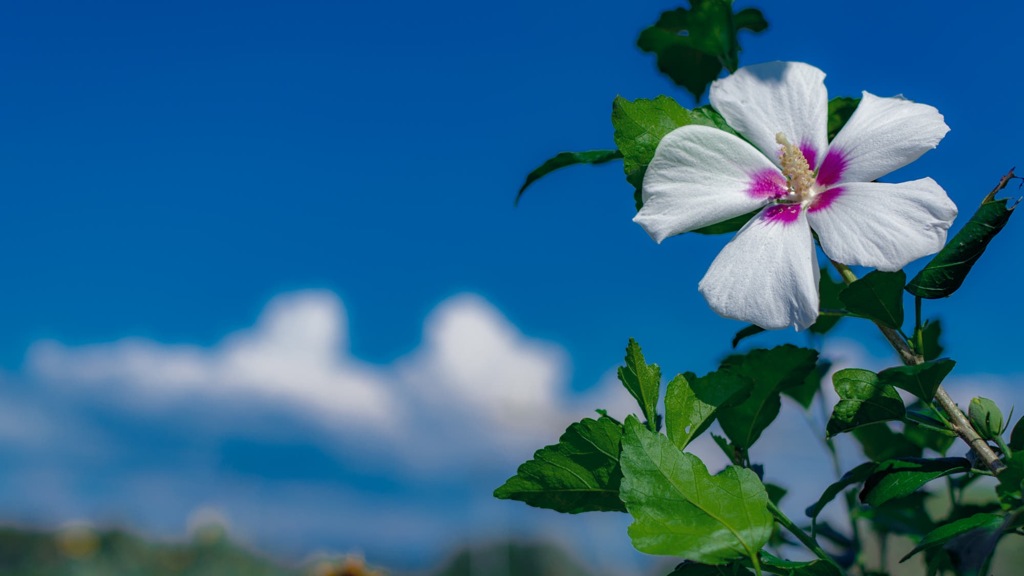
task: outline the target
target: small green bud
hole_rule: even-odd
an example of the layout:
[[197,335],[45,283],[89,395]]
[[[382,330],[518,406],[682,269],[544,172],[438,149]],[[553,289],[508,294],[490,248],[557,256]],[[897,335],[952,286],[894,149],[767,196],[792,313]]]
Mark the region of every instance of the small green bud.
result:
[[968,414],[970,422],[975,429],[984,439],[989,440],[1001,435],[1004,429],[1003,416],[997,405],[990,399],[979,397],[975,397],[970,401]]

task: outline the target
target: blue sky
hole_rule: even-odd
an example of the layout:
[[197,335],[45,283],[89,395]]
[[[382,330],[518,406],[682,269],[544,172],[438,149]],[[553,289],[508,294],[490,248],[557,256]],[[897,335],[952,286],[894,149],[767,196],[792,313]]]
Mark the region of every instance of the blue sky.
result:
[[[365,550],[383,562],[422,567],[471,534],[572,532],[582,541],[580,521],[490,500],[490,491],[522,458],[600,402],[622,401],[607,380],[631,335],[669,372],[711,370],[740,324],[715,317],[695,286],[726,237],[682,237],[657,246],[632,221],[632,194],[618,164],[570,169],[541,180],[514,209],[514,195],[526,173],[555,152],[611,147],[610,100],[669,94],[688,106],[693,99],[656,72],[653,60],[633,45],[638,32],[676,3],[534,2],[505,3],[181,2],[173,4],[44,1],[6,6],[0,22],[0,186],[0,234],[7,276],[0,301],[0,387],[9,415],[0,455],[6,475],[0,518],[52,524],[74,518],[122,522],[153,532],[180,533],[190,512],[205,505],[222,510],[239,534],[295,557],[317,548]],[[800,59],[824,69],[831,95],[898,94],[936,106],[953,129],[937,149],[890,179],[935,178],[967,215],[1004,172],[1020,161],[1019,5],[1004,1],[954,13],[921,3],[861,2],[854,8],[804,1],[760,4],[772,26],[763,35],[744,35],[741,63]],[[1021,230],[1012,221],[958,294],[925,310],[942,316],[959,377],[1014,399],[1010,383],[1020,374],[1011,344],[1024,304],[1016,295]],[[389,549],[375,532],[339,529],[342,509],[389,526],[403,525],[416,546]],[[852,355],[885,363],[885,347],[872,332],[841,325],[838,336]],[[542,410],[548,398],[551,432],[524,425],[503,407]],[[410,451],[410,422],[432,431],[433,441]],[[806,341],[801,334],[763,336],[761,342]],[[625,541],[619,520],[611,519],[608,538]]]

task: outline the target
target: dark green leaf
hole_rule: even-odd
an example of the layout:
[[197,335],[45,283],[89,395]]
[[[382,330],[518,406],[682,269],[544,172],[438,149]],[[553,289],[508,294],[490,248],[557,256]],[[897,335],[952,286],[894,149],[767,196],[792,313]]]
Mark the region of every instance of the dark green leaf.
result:
[[[837,311],[843,307],[839,294],[846,285],[841,280],[837,281],[833,277],[828,267],[822,267],[820,272],[819,285],[820,310]],[[824,334],[831,330],[842,317],[837,315],[821,315],[809,329],[813,333]]]
[[660,369],[658,365],[646,363],[640,347],[636,341],[631,338],[627,346],[624,366],[618,368],[618,377],[626,389],[637,401],[642,411],[644,416],[652,430],[656,429],[657,417],[656,411],[660,390]]
[[948,554],[957,573],[963,576],[980,576],[982,569],[994,552],[999,541],[1004,533],[1002,529],[985,526],[958,535],[946,542],[944,549]]
[[822,380],[827,373],[831,369],[832,363],[826,360],[822,360],[817,363],[814,370],[810,372],[799,386],[784,389],[782,393],[797,401],[805,410],[809,408],[815,395],[820,391]]
[[922,448],[909,440],[905,435],[894,432],[887,423],[882,422],[855,429],[851,432],[861,445],[865,456],[876,462],[895,458],[908,457],[918,457],[922,455]]
[[866,482],[860,496],[861,501],[873,506],[878,506],[890,500],[906,496],[914,492],[932,480],[956,472],[968,472],[971,468],[970,462],[963,458],[942,458],[936,459],[902,458],[880,462]]
[[845,369],[833,374],[834,386],[840,398],[827,425],[826,433],[828,437],[866,425],[891,420],[902,420],[906,411],[902,400],[894,388],[890,385],[880,382],[877,375],[870,371],[859,369]]
[[743,557],[753,557],[771,537],[774,521],[767,508],[768,494],[755,472],[731,465],[716,476],[711,476],[699,458],[689,453],[681,452],[667,437],[645,429],[633,415],[626,419],[621,462],[624,476],[620,494],[634,520],[628,531],[635,548],[649,554],[671,555],[702,563],[719,564]]
[[767,483],[764,485],[769,496],[769,500],[774,504],[778,505],[782,498],[788,493],[787,489],[772,483]]
[[837,481],[826,488],[822,495],[816,503],[806,509],[805,514],[812,519],[816,519],[823,509],[829,503],[839,494],[850,486],[864,482],[871,474],[874,470],[876,466],[874,462],[865,462],[852,469],[847,472]]
[[1009,446],[1014,452],[1019,451],[1024,451],[1024,416],[1017,421],[1012,430],[1009,445]]
[[637,41],[638,46],[644,51],[656,54],[658,68],[677,84],[684,87],[699,100],[709,84],[718,77],[723,67],[733,72],[738,66],[739,45],[737,39],[737,30],[748,29],[758,33],[767,27],[767,23],[759,10],[748,8],[733,15],[730,0],[692,0],[690,9],[681,8],[663,13],[655,25],[643,31]]
[[547,160],[539,167],[528,174],[514,201],[517,204],[525,191],[533,182],[554,171],[565,167],[577,164],[590,164],[595,165],[605,163],[617,159],[622,158],[622,154],[617,150],[595,150],[583,152],[562,152]]
[[768,571],[783,576],[843,576],[833,565],[822,560],[807,561],[801,562],[791,561],[782,559],[763,551],[760,556],[762,566]]
[[749,449],[760,436],[763,431],[777,416],[781,406],[780,393],[787,389],[801,386],[816,367],[818,355],[816,351],[789,345],[783,345],[770,350],[758,349],[743,355],[728,356],[722,363],[722,369],[732,370],[753,382],[750,396],[738,405],[720,409],[717,418],[723,430],[732,442],[743,449]]
[[691,115],[692,123],[698,125],[703,125],[716,128],[742,138],[742,136],[731,127],[727,123],[722,115],[715,110],[709,105],[704,105],[691,110]]
[[940,422],[929,417],[925,414],[915,411],[922,406],[919,402],[907,409],[908,410],[904,432],[904,437],[917,446],[933,450],[944,455],[954,443],[957,437],[955,433],[949,430]]
[[665,403],[666,434],[679,449],[684,449],[692,439],[700,435],[713,421],[716,411],[720,408],[743,398],[749,393],[753,383],[742,375],[728,370],[720,370],[699,378],[692,374],[676,376],[668,385]]
[[937,389],[955,365],[955,361],[947,358],[943,358],[911,366],[902,366],[890,368],[878,373],[878,378],[881,382],[910,392],[925,402],[931,402]]
[[925,322],[922,328],[923,351],[917,351],[923,356],[925,360],[933,360],[941,356],[944,349],[940,342],[941,328],[941,324],[940,320],[930,320]]
[[828,141],[833,140],[840,130],[852,115],[859,104],[861,98],[841,97],[837,97],[830,100],[828,106]]
[[899,329],[904,322],[903,301],[903,291],[906,278],[902,270],[895,272],[884,272],[876,270],[855,281],[840,292],[839,298],[849,312],[871,319],[893,329]]
[[999,483],[996,488],[996,492],[1001,504],[1004,509],[1009,509],[1016,508],[1021,505],[1024,498],[1024,453],[1018,453],[1014,452],[1014,457],[1006,461],[1007,468],[1002,471],[997,478]]
[[565,513],[576,513],[588,511],[625,511],[625,507],[619,498],[619,488],[622,476],[619,464],[619,457],[623,426],[611,418],[603,416],[597,420],[588,419],[572,424],[560,438],[558,444],[545,447],[536,452],[533,459],[521,465],[516,474],[494,492],[494,497],[521,501],[531,506],[551,509]]
[[749,570],[741,564],[737,563],[732,563],[724,565],[714,565],[702,564],[688,561],[680,564],[667,576],[753,576],[754,573]]
[[995,514],[981,513],[943,525],[930,532],[908,553],[899,562],[903,562],[921,551],[941,546],[953,538],[974,530],[981,529],[988,531],[998,530],[1003,524],[1003,517]]
[[937,298],[948,297],[959,288],[975,263],[983,253],[989,243],[1004,227],[1012,214],[1016,204],[1008,207],[1008,199],[995,200],[994,195],[1003,188],[1013,175],[1012,170],[985,199],[973,216],[964,226],[946,245],[911,281],[906,288],[910,293],[923,298]]
[[934,529],[935,523],[927,512],[926,500],[932,496],[926,492],[920,491],[906,496],[888,501],[878,506],[863,508],[857,511],[857,515],[868,520],[872,523],[874,531],[881,533],[910,535],[921,536]]
[[736,348],[741,341],[751,336],[762,333],[766,330],[756,325],[749,325],[737,332],[732,341],[732,347]]
[[644,172],[653,157],[658,144],[664,136],[676,128],[693,123],[690,112],[667,96],[659,96],[653,100],[639,99],[631,102],[620,96],[613,101],[612,120],[614,131],[614,140],[624,159],[624,170],[628,181],[634,185],[637,211],[642,206],[641,193]]

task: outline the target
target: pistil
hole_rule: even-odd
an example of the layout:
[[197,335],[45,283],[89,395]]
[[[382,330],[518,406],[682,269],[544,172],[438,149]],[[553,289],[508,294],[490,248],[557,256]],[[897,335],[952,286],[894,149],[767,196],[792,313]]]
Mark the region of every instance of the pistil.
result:
[[815,181],[813,172],[801,150],[790,142],[782,132],[776,134],[776,140],[782,147],[779,153],[782,171],[787,179],[790,194],[796,202],[803,202],[811,199],[815,194]]

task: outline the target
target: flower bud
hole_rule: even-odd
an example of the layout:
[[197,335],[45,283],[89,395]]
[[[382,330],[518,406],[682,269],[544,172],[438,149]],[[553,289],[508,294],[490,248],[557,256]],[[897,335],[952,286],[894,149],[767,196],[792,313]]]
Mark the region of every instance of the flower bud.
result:
[[984,439],[989,440],[1001,435],[1004,429],[1003,420],[1003,416],[997,405],[990,399],[979,397],[975,397],[970,401],[968,414],[970,422],[975,429]]

